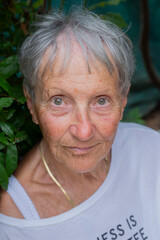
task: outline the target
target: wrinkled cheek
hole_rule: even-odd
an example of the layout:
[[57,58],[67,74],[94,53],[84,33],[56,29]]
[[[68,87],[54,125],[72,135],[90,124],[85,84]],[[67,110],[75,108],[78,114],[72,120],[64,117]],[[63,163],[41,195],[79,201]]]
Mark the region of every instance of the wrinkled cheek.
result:
[[63,129],[60,123],[58,123],[52,119],[48,118],[42,118],[41,116],[41,119],[39,123],[40,128],[43,136],[45,140],[49,141],[56,142],[58,141],[62,134]]
[[120,119],[120,115],[116,116],[118,117],[108,116],[110,117],[105,117],[103,120],[103,127],[101,124],[99,128],[104,138],[109,141],[113,141],[114,138],[116,134],[118,126]]

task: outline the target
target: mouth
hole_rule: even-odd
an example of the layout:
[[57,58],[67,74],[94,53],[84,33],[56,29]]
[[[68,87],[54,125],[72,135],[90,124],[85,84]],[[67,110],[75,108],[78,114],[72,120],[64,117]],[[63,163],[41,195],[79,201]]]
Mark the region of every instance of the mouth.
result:
[[81,155],[89,153],[91,150],[92,152],[92,149],[96,147],[98,144],[96,144],[96,145],[84,147],[72,146],[70,146],[64,147],[76,155]]

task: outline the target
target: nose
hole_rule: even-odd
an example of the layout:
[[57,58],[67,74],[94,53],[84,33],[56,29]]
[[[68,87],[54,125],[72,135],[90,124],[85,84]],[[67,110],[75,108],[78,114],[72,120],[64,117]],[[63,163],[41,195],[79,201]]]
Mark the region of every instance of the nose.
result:
[[72,124],[70,128],[71,134],[79,140],[82,141],[87,141],[91,139],[94,136],[95,128],[94,124],[91,121],[88,110],[86,109],[78,109],[75,113],[74,119],[75,117],[74,124]]

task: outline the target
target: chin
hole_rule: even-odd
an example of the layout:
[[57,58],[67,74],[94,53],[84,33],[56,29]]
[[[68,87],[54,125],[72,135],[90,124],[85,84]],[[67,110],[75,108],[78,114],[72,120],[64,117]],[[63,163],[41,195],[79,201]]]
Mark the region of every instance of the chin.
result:
[[87,158],[88,159],[78,159],[66,164],[68,169],[73,172],[78,173],[89,173],[95,170],[97,166],[100,161],[101,160],[97,161],[96,160],[92,161]]

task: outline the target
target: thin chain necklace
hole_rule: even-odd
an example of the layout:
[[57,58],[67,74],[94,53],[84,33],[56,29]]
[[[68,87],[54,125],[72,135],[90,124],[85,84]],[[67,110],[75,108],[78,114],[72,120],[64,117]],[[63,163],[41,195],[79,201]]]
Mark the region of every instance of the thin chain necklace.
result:
[[[46,170],[51,178],[61,190],[67,199],[70,203],[73,209],[75,206],[76,206],[65,190],[62,186],[54,176],[51,172],[44,157],[42,153],[40,144],[39,143],[39,148],[41,157],[43,162],[46,169]],[[107,174],[109,169],[107,158],[105,159],[107,163]]]

